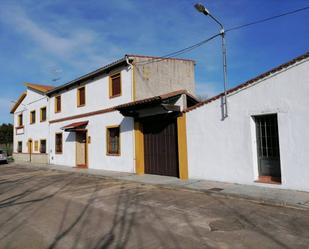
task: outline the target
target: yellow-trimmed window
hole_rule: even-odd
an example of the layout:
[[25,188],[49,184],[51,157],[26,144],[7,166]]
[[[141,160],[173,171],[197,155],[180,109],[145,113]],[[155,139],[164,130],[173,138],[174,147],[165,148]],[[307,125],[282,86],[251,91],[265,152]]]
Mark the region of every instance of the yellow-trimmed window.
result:
[[56,133],[55,136],[55,153],[57,154],[61,154],[63,151],[63,138],[62,133]]
[[61,112],[61,95],[59,95],[55,97],[55,113],[57,113]]
[[119,96],[121,96],[121,72],[114,74],[109,77],[109,97],[112,98]]
[[107,155],[116,155],[116,156],[120,155],[120,126],[111,126],[106,128],[106,133],[107,151]]
[[42,122],[46,121],[47,117],[47,108],[46,107],[42,107],[40,110],[40,122]]
[[34,110],[30,112],[30,124],[34,124],[36,121],[36,111]]
[[45,154],[46,152],[46,139],[41,139],[40,142],[40,153],[41,153]]
[[39,149],[39,145],[38,141],[34,141],[34,151],[38,151]]
[[19,114],[18,117],[18,127],[24,126],[23,125],[23,114]]
[[77,106],[80,107],[85,105],[86,103],[86,90],[84,86],[77,89]]
[[17,151],[18,153],[22,153],[22,141],[18,141],[17,147]]

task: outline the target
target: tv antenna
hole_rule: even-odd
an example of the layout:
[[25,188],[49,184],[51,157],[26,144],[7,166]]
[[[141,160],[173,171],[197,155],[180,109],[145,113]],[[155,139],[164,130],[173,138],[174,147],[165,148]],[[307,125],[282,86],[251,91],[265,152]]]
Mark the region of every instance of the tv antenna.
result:
[[51,68],[50,71],[52,77],[52,81],[55,82],[61,79],[62,77],[61,75],[63,71],[62,69],[54,67],[55,68]]

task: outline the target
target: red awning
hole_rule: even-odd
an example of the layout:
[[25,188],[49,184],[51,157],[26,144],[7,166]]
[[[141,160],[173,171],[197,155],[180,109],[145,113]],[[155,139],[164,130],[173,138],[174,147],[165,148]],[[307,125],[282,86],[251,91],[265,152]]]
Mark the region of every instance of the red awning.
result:
[[88,121],[84,121],[82,122],[78,122],[67,125],[61,128],[63,130],[68,131],[72,131],[84,129],[85,127],[88,123]]

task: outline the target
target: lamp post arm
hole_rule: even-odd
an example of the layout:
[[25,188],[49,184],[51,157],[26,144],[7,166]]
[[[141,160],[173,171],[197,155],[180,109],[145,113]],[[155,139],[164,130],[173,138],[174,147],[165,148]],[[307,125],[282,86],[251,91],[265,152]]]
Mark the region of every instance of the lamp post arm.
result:
[[223,120],[227,117],[228,117],[227,95],[227,66],[226,51],[225,32],[223,24],[207,10],[203,4],[199,3],[198,3],[193,6],[198,10],[196,11],[198,11],[202,13],[206,16],[208,16],[214,20],[220,27],[221,28],[220,33],[222,40],[222,48],[223,64],[223,68],[224,86],[224,94],[222,100],[222,120]]
[[223,31],[224,29],[224,27],[222,23],[215,17],[210,13],[208,15],[220,26]]

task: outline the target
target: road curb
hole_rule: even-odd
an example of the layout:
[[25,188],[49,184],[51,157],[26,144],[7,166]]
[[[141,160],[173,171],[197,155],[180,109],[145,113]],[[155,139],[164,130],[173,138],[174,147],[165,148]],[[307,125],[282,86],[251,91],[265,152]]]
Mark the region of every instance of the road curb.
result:
[[[14,164],[13,166],[24,168],[38,169],[42,169],[48,171],[52,171],[72,173],[79,175],[88,176],[104,179],[112,179],[120,181],[132,182],[141,184],[145,184],[162,188],[174,190],[181,190],[195,192],[204,193],[211,196],[218,197],[222,197],[230,199],[246,200],[257,204],[269,206],[274,206],[278,207],[291,208],[305,211],[309,211],[309,207],[299,204],[291,203],[277,200],[261,198],[262,197],[256,197],[240,194],[219,192],[206,189],[193,188],[186,185],[178,185],[157,183],[149,183],[140,181],[133,179],[129,179],[119,176],[114,176],[110,175],[108,176],[95,173],[82,171],[72,170],[71,168],[65,169],[40,165],[26,164],[21,165],[19,164]],[[127,174],[130,175],[136,175],[134,174]]]

